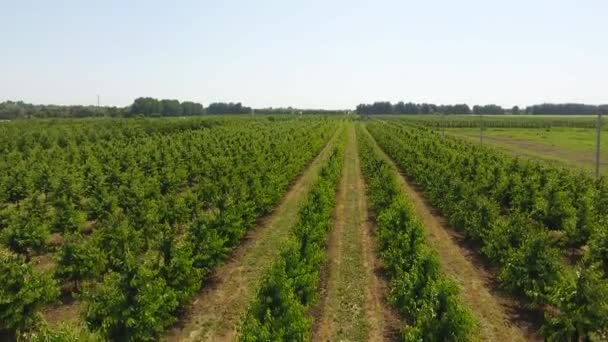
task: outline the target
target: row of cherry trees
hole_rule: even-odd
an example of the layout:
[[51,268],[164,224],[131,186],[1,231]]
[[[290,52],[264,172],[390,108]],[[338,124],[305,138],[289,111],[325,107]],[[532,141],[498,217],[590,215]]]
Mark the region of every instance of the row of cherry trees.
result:
[[402,332],[404,341],[471,341],[476,334],[477,324],[469,309],[462,304],[458,297],[458,286],[441,272],[439,262],[435,252],[426,246],[424,228],[414,208],[397,180],[397,171],[383,158],[369,135],[362,126],[359,125],[357,135],[363,173],[367,184],[367,193],[374,215],[377,227],[378,250],[390,282],[389,301],[405,320],[406,325]]
[[[446,137],[427,129],[401,125],[370,123],[368,127],[380,146],[393,158],[403,171],[420,185],[432,203],[447,217],[454,228],[464,233],[466,237],[482,246],[480,251],[498,270],[498,280],[505,289],[525,297],[532,305],[546,314],[542,332],[549,338],[555,340],[581,340],[606,338],[608,331],[608,285],[604,273],[608,265],[608,185],[605,178],[597,181],[584,174],[557,168],[534,161],[517,159],[489,148],[483,147],[454,138]],[[565,261],[569,255],[583,254],[573,266]]]
[[253,301],[249,307],[240,329],[240,339],[244,341],[303,341],[310,340],[312,336],[312,321],[309,311],[318,299],[321,267],[326,258],[325,248],[328,231],[331,229],[332,213],[335,203],[336,188],[341,172],[344,156],[345,138],[342,134],[319,173],[319,177],[298,211],[298,221],[292,229],[293,234],[288,244],[284,246],[280,255],[267,272]]
[[[80,299],[83,304],[82,316],[88,327],[104,339],[135,340],[152,340],[174,322],[182,309],[213,267],[223,260],[249,229],[255,226],[256,219],[270,211],[295,177],[326,143],[336,127],[336,122],[317,118],[270,122],[266,119],[103,120],[17,123],[7,123],[0,158],[0,230],[4,283],[15,285],[1,288],[3,298],[10,298],[0,304],[1,330],[21,332],[33,329],[39,309],[49,302],[56,302],[60,291]],[[50,256],[51,266],[43,263]]]

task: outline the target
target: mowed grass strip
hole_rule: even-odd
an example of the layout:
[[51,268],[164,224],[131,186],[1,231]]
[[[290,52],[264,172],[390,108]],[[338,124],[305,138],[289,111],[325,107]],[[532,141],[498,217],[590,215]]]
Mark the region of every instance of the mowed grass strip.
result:
[[347,145],[345,153],[345,161],[338,191],[336,208],[334,214],[334,227],[329,239],[327,269],[327,282],[321,305],[319,319],[316,323],[315,340],[320,341],[364,341],[368,340],[371,327],[366,310],[367,288],[372,271],[366,269],[363,241],[361,231],[364,227],[366,212],[360,212],[360,202],[365,193],[358,182],[360,175],[355,135],[354,124],[350,123],[348,129]]

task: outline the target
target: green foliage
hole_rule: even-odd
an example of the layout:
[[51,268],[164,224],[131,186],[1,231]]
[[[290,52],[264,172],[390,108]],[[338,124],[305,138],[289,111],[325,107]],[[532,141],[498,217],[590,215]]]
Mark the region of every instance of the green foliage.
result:
[[573,341],[604,340],[608,335],[608,297],[608,284],[600,267],[596,264],[584,261],[583,265],[576,268],[574,272],[567,273],[551,291],[552,302],[555,306],[554,310],[548,311],[546,315],[547,322],[542,330],[549,341]]
[[44,207],[38,198],[36,196],[28,201],[20,208],[14,211],[12,217],[10,218],[8,227],[1,232],[3,244],[16,253],[22,254],[28,256],[34,253],[39,253],[45,249],[47,240],[49,235],[49,231],[46,222],[46,216],[44,212]]
[[[259,217],[269,212],[277,203],[293,180],[327,142],[335,130],[337,122],[320,117],[270,121],[263,119],[217,118],[144,119],[39,120],[6,122],[0,125],[0,239],[3,245],[28,257],[41,252],[56,253],[57,266],[55,277],[69,285],[62,288],[83,293],[82,298],[91,325],[104,340],[111,336],[136,340],[153,339],[172,322],[202,284],[205,276],[239,244],[246,232],[254,227]],[[191,114],[202,109],[195,104],[181,103],[182,114],[188,106]],[[175,107],[171,114],[179,113],[173,102],[165,100],[166,108]],[[27,311],[29,320],[35,320],[34,311]],[[57,233],[49,236],[49,228]],[[13,310],[10,303],[5,310]]]
[[25,163],[22,158],[16,151],[12,151],[6,158],[8,166],[9,164],[11,169],[7,168],[6,173],[2,174],[0,180],[3,197],[8,201],[14,203],[26,198],[28,192],[27,175],[28,174]]
[[76,210],[74,203],[65,196],[61,197],[63,198],[57,200],[55,207],[55,217],[52,224],[52,229],[54,232],[67,233],[72,233],[79,232],[84,226],[86,222],[86,215],[82,212]]
[[[372,145],[372,141],[363,129],[358,130],[360,154],[362,160],[363,172],[368,185],[368,197],[371,201],[372,208],[376,215],[377,236],[380,254],[390,280],[390,288],[389,301],[405,319],[407,324],[403,331],[403,340],[408,341],[469,341],[476,333],[476,323],[470,311],[458,301],[458,287],[441,273],[437,256],[425,246],[423,227],[396,180],[396,171],[380,157],[379,152]],[[476,220],[482,224],[486,213],[482,213]]]
[[105,259],[101,251],[95,241],[85,239],[78,233],[73,235],[66,235],[64,243],[59,252],[57,264],[56,276],[60,279],[66,281],[75,282],[77,289],[80,281],[92,279],[99,277],[105,269]]
[[125,261],[125,270],[122,274],[114,272],[108,272],[101,283],[87,290],[84,295],[87,300],[85,318],[90,327],[109,339],[128,341],[148,341],[155,340],[158,335],[175,321],[174,313],[178,305],[176,293],[171,289],[160,274],[159,265],[159,257],[152,254],[146,254],[141,261],[129,256]]
[[[543,331],[554,340],[588,339],[605,336],[603,323],[599,320],[588,319],[591,315],[585,312],[587,305],[571,292],[566,295],[566,291],[586,287],[597,287],[597,308],[604,308],[608,302],[592,279],[600,279],[590,270],[580,283],[573,282],[563,261],[563,246],[578,248],[588,244],[588,257],[605,269],[608,264],[608,235],[605,228],[608,216],[608,205],[604,198],[608,192],[605,178],[595,181],[580,173],[575,173],[529,160],[520,160],[494,150],[449,137],[442,137],[427,128],[396,124],[384,125],[371,122],[368,127],[378,143],[421,188],[448,219],[453,226],[481,245],[481,252],[497,267],[501,286],[517,294],[523,295],[537,308],[546,310],[546,320]],[[561,310],[571,315],[560,314]],[[582,264],[579,269],[588,267]]]
[[108,268],[119,272],[126,269],[125,261],[130,257],[140,254],[144,247],[142,233],[131,226],[128,221],[123,219],[119,213],[115,213],[109,222],[103,224],[103,228],[96,231],[93,237],[97,245],[106,259]]
[[208,214],[204,214],[203,216],[195,220],[189,228],[189,233],[188,237],[194,249],[194,265],[205,273],[207,273],[220,261],[226,256],[230,249],[227,245],[227,238],[223,236],[221,231],[215,228],[212,224],[213,218]]
[[[385,209],[379,209],[376,221],[378,228],[378,239],[380,252],[383,259],[389,261],[385,266],[390,274],[398,274],[401,272],[408,272],[418,260],[420,251],[424,242],[424,233],[422,225],[413,218],[411,209],[407,207],[407,205],[403,197],[396,194],[394,199],[390,206]],[[400,233],[394,231],[395,227],[407,227],[407,229]]]
[[561,267],[558,251],[552,248],[547,248],[550,244],[548,233],[540,231],[534,234],[529,234],[519,247],[510,251],[506,261],[499,275],[502,286],[515,292],[519,292],[526,295],[533,303],[543,303],[550,287],[554,285],[558,278],[561,271]]
[[514,249],[518,249],[528,237],[530,231],[534,231],[539,228],[530,220],[528,216],[521,213],[513,213],[508,217],[495,221],[489,232],[484,240],[487,243],[482,247],[482,251],[491,261],[497,265],[503,265],[507,264],[509,256]]
[[330,228],[331,214],[335,204],[335,193],[344,157],[344,133],[340,141],[319,173],[319,178],[299,210],[297,223],[293,230],[293,239],[282,251],[279,258],[272,266],[264,278],[255,298],[249,307],[239,329],[240,339],[246,341],[309,341],[312,335],[312,322],[307,310],[317,301],[320,269],[325,259],[325,242],[327,233]]
[[405,327],[403,334],[404,341],[471,341],[471,331],[475,325],[470,312],[459,301],[457,297],[458,290],[454,283],[441,278],[439,281],[433,282],[425,287],[420,301],[422,306],[417,310],[417,315],[415,320],[415,324]]
[[17,331],[24,331],[32,327],[38,321],[37,314],[39,310],[42,306],[55,300],[59,294],[58,288],[53,280],[49,275],[37,272],[28,264],[22,258],[2,249],[0,249],[0,290],[0,330]]
[[162,232],[158,249],[163,260],[161,272],[169,287],[175,292],[178,303],[185,303],[187,299],[191,297],[200,286],[202,277],[202,270],[194,266],[193,249],[192,244],[188,239],[180,238],[170,226],[165,226]]
[[179,100],[174,100],[164,99],[160,100],[149,97],[141,97],[134,100],[134,103],[131,105],[129,113],[132,116],[138,115],[151,116],[158,116],[162,115],[165,116],[196,115],[200,115],[204,113],[203,106],[199,103],[197,103],[186,101],[180,104]]
[[273,266],[264,279],[253,303],[248,310],[240,329],[240,340],[245,341],[309,341],[311,336],[312,322],[306,311],[306,307],[300,302],[291,285],[292,281],[285,272],[286,265],[281,259]]
[[604,269],[608,270],[608,228],[605,224],[601,224],[596,227],[591,235],[590,242],[590,256],[597,262],[603,265]]

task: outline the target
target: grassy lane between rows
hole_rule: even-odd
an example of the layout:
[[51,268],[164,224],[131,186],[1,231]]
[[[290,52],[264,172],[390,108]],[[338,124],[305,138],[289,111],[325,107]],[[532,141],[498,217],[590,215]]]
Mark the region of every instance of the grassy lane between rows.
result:
[[285,243],[274,247],[281,252],[266,272],[256,293],[248,308],[239,329],[239,339],[243,341],[306,341],[312,339],[313,319],[310,312],[318,299],[321,269],[326,257],[325,249],[327,237],[332,225],[332,214],[335,204],[336,189],[343,165],[345,137],[342,133],[328,160],[321,169],[317,180],[299,209],[296,223]]
[[398,318],[388,310],[384,302],[385,285],[375,272],[379,267],[375,252],[375,245],[368,219],[367,200],[365,196],[365,186],[360,169],[360,162],[357,151],[357,143],[354,123],[350,123],[348,129],[347,145],[342,176],[338,190],[333,229],[330,234],[328,245],[327,278],[319,307],[319,319],[317,319],[313,341],[378,341],[386,339],[395,329],[386,322],[398,322]]
[[405,325],[402,331],[402,338],[406,341],[466,341],[478,339],[478,324],[470,310],[461,303],[459,297],[459,289],[455,282],[442,273],[437,254],[426,245],[424,228],[412,204],[397,181],[398,175],[397,170],[383,158],[380,152],[362,126],[358,126],[358,140],[363,172],[368,187],[367,192],[375,218],[380,257],[384,264],[385,270],[390,282],[389,302],[397,309],[405,321]]

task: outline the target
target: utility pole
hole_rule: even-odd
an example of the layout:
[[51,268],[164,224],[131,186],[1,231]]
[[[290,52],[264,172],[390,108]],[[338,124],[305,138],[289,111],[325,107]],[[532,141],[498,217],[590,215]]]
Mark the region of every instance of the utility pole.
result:
[[480,113],[480,145],[483,146],[483,114]]
[[598,113],[597,128],[596,149],[596,170],[595,168],[596,178],[598,178],[599,180],[600,174],[600,144],[602,125],[602,117],[601,108]]
[[97,96],[97,107],[100,107],[100,97],[98,93]]

